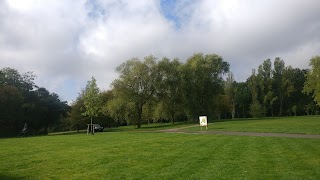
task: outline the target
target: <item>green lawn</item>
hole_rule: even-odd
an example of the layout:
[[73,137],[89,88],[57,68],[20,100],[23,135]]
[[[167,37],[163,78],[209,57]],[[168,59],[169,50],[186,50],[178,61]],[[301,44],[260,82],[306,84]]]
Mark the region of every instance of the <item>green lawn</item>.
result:
[[[320,134],[320,116],[300,116],[296,117],[273,118],[259,119],[241,119],[229,120],[218,122],[208,123],[208,131],[230,131],[253,132],[263,132],[286,133],[310,134]],[[201,127],[191,127],[193,128],[184,129],[182,130],[189,131],[199,131]]]
[[146,124],[142,124],[141,128],[137,128],[136,126],[129,125],[131,126],[123,126],[112,128],[105,128],[104,131],[109,132],[120,132],[143,131],[147,131],[162,130],[167,129],[178,128],[195,125],[195,123],[193,122],[177,122],[175,123],[158,123]]
[[145,132],[104,132],[93,135],[79,134],[22,138],[0,139],[0,179],[320,179],[320,139],[304,139],[288,138],[231,136],[196,134],[180,134]]
[[[132,125],[115,127],[110,128],[106,128],[105,127],[104,132],[141,132],[150,131],[161,130],[177,128],[192,126],[193,126],[196,124],[192,122],[177,122],[173,124],[171,123],[160,123],[144,124],[140,127],[142,128],[136,128],[138,127]],[[56,135],[72,135],[82,133],[87,133],[87,130],[80,130],[79,133],[76,131],[57,132],[48,134],[51,136]]]

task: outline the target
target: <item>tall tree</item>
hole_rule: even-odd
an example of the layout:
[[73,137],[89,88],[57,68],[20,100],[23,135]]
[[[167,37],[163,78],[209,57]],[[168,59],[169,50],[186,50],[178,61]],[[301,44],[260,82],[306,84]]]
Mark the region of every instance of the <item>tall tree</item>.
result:
[[61,102],[58,95],[54,93],[50,93],[49,91],[44,88],[40,88],[35,91],[36,96],[37,94],[36,112],[38,121],[36,123],[32,122],[34,127],[37,127],[43,129],[42,133],[47,134],[48,134],[48,128],[59,120],[63,115],[64,117],[67,115],[67,111],[69,111],[69,107],[66,102]]
[[31,72],[28,72],[21,74],[15,69],[9,68],[8,67],[0,70],[0,85],[10,85],[15,86],[15,87],[23,92],[28,92],[32,90],[33,90],[34,87],[36,87],[34,82],[33,82],[36,76]]
[[240,110],[238,114],[241,114],[242,112],[242,117],[245,118],[247,113],[249,109],[249,107],[252,97],[251,98],[250,90],[248,86],[248,83],[242,82],[236,84],[235,93],[235,102],[237,109],[239,109]]
[[201,53],[198,53],[189,58],[182,68],[183,87],[184,93],[185,106],[190,118],[196,121],[198,116],[203,115],[213,115],[214,109],[214,100],[219,94],[223,92],[223,82],[222,75],[229,71],[229,66],[228,62],[224,61],[222,57],[218,55],[214,54],[209,54],[205,55]]
[[83,114],[85,111],[83,96],[83,92],[81,93],[80,93],[76,100],[71,104],[71,110],[68,114],[68,118],[67,119],[69,122],[70,128],[75,129],[76,129],[78,133],[80,130],[81,129],[85,129],[88,119],[87,117],[83,116]]
[[294,87],[294,91],[291,95],[290,98],[287,98],[287,101],[284,103],[287,104],[289,108],[294,106],[298,107],[296,109],[296,114],[299,115],[303,115],[306,113],[305,109],[304,109],[306,105],[310,103],[313,99],[311,94],[307,95],[308,94],[303,93],[303,88],[306,81],[306,76],[308,71],[307,69],[303,69],[295,68],[292,72],[292,76],[290,80],[293,83]]
[[174,123],[179,112],[181,108],[182,102],[182,84],[181,75],[179,69],[181,65],[181,63],[177,60],[179,59],[173,59],[175,60],[171,61],[167,58],[163,58],[162,60],[158,62],[157,71],[159,75],[157,80],[156,87],[156,94],[158,102],[162,104],[157,107],[161,107],[163,108],[158,108],[158,110],[166,112],[168,112],[169,118]]
[[128,101],[124,99],[121,98],[123,97],[115,96],[114,98],[109,101],[108,102],[104,107],[103,111],[107,113],[116,121],[118,126],[119,126],[123,123],[130,122],[130,118],[133,113],[132,103],[130,101],[128,104]]
[[262,105],[263,109],[263,114],[267,114],[268,113],[268,109],[272,100],[274,97],[272,90],[272,64],[270,59],[266,59],[262,64],[263,65],[260,65],[259,64],[257,77],[259,90],[259,95],[258,97]]
[[[51,128],[58,123],[61,117],[65,116],[69,106],[64,102],[61,101],[56,93],[51,93],[44,88],[37,87],[34,82],[35,75],[31,72],[21,74],[17,70],[10,68],[4,68],[0,70],[0,130],[0,135],[3,135],[2,132],[7,135],[18,135],[25,123],[28,123],[28,134],[47,134],[49,126]],[[5,131],[1,131],[3,127]]]
[[263,111],[261,107],[261,105],[258,99],[258,81],[255,69],[252,70],[252,75],[248,78],[247,83],[252,95],[252,101],[250,105],[250,113],[252,117],[261,117],[263,113]]
[[156,70],[156,57],[152,56],[145,57],[143,62],[136,58],[129,60],[117,67],[117,71],[120,73],[120,77],[112,83],[114,90],[118,93],[116,98],[120,98],[127,101],[128,105],[129,104],[133,103],[135,111],[134,117],[135,121],[134,121],[138,128],[140,128],[142,123],[142,119],[143,108],[148,102],[154,98],[155,90],[155,85],[158,74]]
[[277,57],[274,62],[274,70],[273,75],[276,92],[279,102],[279,115],[282,116],[283,112],[283,103],[285,98],[290,96],[294,89],[293,82],[292,84],[291,78],[293,71],[291,67],[285,67],[285,62],[278,57]]
[[8,136],[15,135],[19,133],[20,127],[22,127],[24,119],[24,111],[22,107],[24,100],[23,94],[14,86],[10,85],[0,85],[0,135]]
[[315,56],[310,60],[309,65],[311,68],[312,69],[308,72],[306,77],[307,77],[303,90],[304,93],[308,94],[312,94],[313,97],[315,102],[317,102],[317,105],[320,106],[320,67],[320,56]]
[[105,127],[109,127],[119,126],[119,122],[118,124],[107,109],[106,107],[109,102],[114,98],[114,95],[112,91],[110,90],[106,91],[102,91],[100,94],[101,102],[101,109],[98,118],[98,122]]
[[91,121],[91,133],[94,134],[93,129],[93,122],[92,118],[95,117],[97,117],[101,108],[100,98],[99,93],[100,92],[98,86],[97,88],[96,79],[93,77],[91,77],[91,80],[87,82],[86,88],[85,88],[83,96],[84,103],[85,109],[84,115],[89,116]]
[[235,116],[235,109],[236,103],[235,98],[236,84],[233,73],[231,72],[229,72],[226,79],[225,88],[225,92],[226,94],[229,98],[230,110],[232,117],[233,120]]
[[22,128],[24,124],[28,122],[28,117],[25,111],[27,111],[30,103],[31,103],[29,98],[32,93],[31,91],[36,87],[33,81],[35,77],[32,72],[23,73],[23,74],[19,73],[16,69],[11,68],[7,67],[0,70],[0,135],[9,136],[15,135],[19,134],[19,133]]

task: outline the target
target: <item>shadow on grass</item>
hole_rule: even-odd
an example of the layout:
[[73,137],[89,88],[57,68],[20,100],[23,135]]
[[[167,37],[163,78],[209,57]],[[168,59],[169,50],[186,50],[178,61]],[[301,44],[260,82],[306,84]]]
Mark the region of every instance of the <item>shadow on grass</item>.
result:
[[104,132],[124,132],[141,131],[147,131],[167,129],[180,127],[181,126],[195,124],[192,122],[175,122],[177,123],[172,124],[174,123],[155,123],[147,125],[148,124],[144,124],[139,128],[136,127],[138,126],[123,126],[112,128],[108,128],[104,129]]
[[67,131],[63,132],[49,133],[48,136],[64,135],[71,135],[82,134],[86,133],[86,131],[82,130],[78,132],[76,131]]
[[252,121],[261,120],[274,119],[289,118],[287,117],[262,117],[260,118],[242,118],[226,119],[219,119],[209,120],[208,123],[223,122],[239,121]]
[[177,123],[166,123],[154,125],[145,125],[140,128],[140,129],[144,130],[142,129],[157,129],[170,128],[174,128],[178,126],[184,125],[195,124],[192,122],[179,122]]
[[126,132],[133,131],[136,129],[134,128],[130,129],[126,129],[115,127],[113,128],[104,129],[104,132]]
[[22,180],[27,178],[25,178],[20,176],[14,175],[9,175],[0,173],[0,179],[3,180]]

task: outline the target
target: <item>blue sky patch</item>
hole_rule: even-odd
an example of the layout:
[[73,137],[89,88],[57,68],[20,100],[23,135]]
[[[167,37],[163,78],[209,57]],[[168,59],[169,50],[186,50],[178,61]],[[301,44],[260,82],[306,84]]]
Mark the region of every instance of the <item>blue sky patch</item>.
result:
[[175,24],[176,28],[180,28],[181,27],[181,23],[180,19],[177,15],[176,6],[177,1],[175,0],[160,0],[161,13],[170,21],[171,21]]
[[98,1],[96,0],[87,0],[86,4],[85,2],[86,7],[88,10],[88,16],[95,19],[105,15],[105,11]]

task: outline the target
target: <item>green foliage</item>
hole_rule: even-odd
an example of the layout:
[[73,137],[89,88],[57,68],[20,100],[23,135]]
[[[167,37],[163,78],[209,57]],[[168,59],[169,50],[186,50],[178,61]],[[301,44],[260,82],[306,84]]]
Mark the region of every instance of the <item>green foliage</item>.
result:
[[[259,93],[260,96],[258,98],[261,104],[263,110],[262,111],[266,113],[268,111],[268,107],[270,107],[270,102],[273,98],[274,100],[274,94],[272,91],[272,81],[273,83],[272,74],[272,64],[270,59],[266,59],[258,68],[258,72],[257,77]],[[262,115],[265,116],[265,114]]]
[[286,105],[289,107],[291,107],[295,105],[297,106],[297,115],[304,115],[306,114],[304,108],[307,104],[313,101],[312,95],[310,94],[308,95],[303,93],[303,90],[304,84],[306,80],[306,75],[308,71],[308,70],[303,69],[303,70],[297,68],[293,69],[292,74],[293,74],[290,80],[294,85],[294,90],[290,96],[290,98],[287,98],[285,103],[283,104]]
[[[177,59],[162,58],[159,62],[154,56],[148,56],[141,60],[134,57],[116,68],[120,77],[112,82],[112,91],[100,92],[93,76],[88,82],[85,89],[72,105],[72,111],[66,117],[69,107],[65,102],[61,102],[58,95],[50,92],[44,88],[37,87],[34,82],[35,75],[31,72],[20,74],[17,70],[9,68],[0,69],[0,136],[11,136],[20,134],[22,128],[25,122],[29,124],[29,134],[46,134],[50,130],[81,129],[85,128],[89,117],[95,117],[95,121],[106,127],[118,126],[122,124],[134,124],[140,128],[142,123],[160,122],[193,120],[197,121],[199,115],[206,115],[211,119],[216,118],[245,117],[249,114],[253,117],[292,115],[311,115],[319,113],[319,68],[320,56],[315,56],[310,61],[311,70],[294,69],[290,66],[286,66],[283,60],[277,57],[274,61],[273,66],[270,59],[265,60],[257,69],[253,69],[252,74],[245,82],[235,82],[233,74],[229,70],[229,65],[220,55],[198,53],[188,58],[186,62],[182,63]],[[222,78],[227,72],[226,81]]]
[[168,113],[166,106],[165,108],[165,104],[161,101],[160,102],[159,101],[155,107],[154,114],[155,115],[153,115],[155,119],[157,119],[161,121],[162,123],[162,120],[167,119],[171,118],[170,117],[169,112]]
[[133,113],[134,108],[131,107],[133,107],[132,103],[129,103],[121,97],[117,97],[112,99],[105,104],[104,108],[104,112],[105,112],[111,116],[111,117],[117,121],[118,126],[124,123],[128,122],[130,123],[132,119],[130,118]]
[[218,55],[214,54],[209,54],[205,55],[201,53],[198,53],[189,58],[186,63],[182,67],[182,78],[184,94],[185,106],[187,112],[190,118],[197,121],[197,117],[201,115],[207,115],[213,117],[214,111],[213,107],[215,103],[213,99],[223,92],[223,82],[222,75],[229,71],[229,63],[224,61],[222,57]]
[[182,65],[177,58],[172,61],[171,62],[168,58],[164,58],[158,62],[157,67],[158,77],[157,75],[156,92],[156,99],[158,103],[155,109],[155,116],[159,119],[170,119],[174,123],[179,113],[181,114],[182,104],[183,99],[182,82],[181,74],[180,69]]
[[23,92],[27,92],[33,90],[34,87],[36,87],[33,81],[34,81],[35,77],[36,77],[32,72],[28,72],[21,74],[16,70],[11,68],[9,68],[7,67],[0,70],[0,84],[3,85],[10,86],[15,86],[15,87]]
[[242,115],[242,117],[245,118],[248,110],[249,110],[249,106],[251,101],[251,97],[250,90],[247,83],[241,82],[236,84],[235,93],[235,97],[236,111],[238,108],[238,111],[239,117],[241,113]]
[[282,116],[283,104],[284,99],[287,97],[289,97],[294,90],[294,86],[291,80],[293,75],[293,69],[289,66],[290,67],[285,67],[285,65],[284,61],[279,58],[276,58],[274,62],[274,82],[276,90],[276,94],[278,95],[278,99],[280,102],[279,111],[279,115]]
[[315,102],[317,102],[317,105],[320,106],[320,80],[319,82],[320,76],[320,56],[314,56],[310,61],[309,65],[311,68],[311,70],[307,73],[306,77],[307,77],[306,81],[304,85],[303,92],[307,94],[312,94],[312,98],[313,97]]
[[230,104],[231,101],[229,96],[228,95],[224,95],[220,94],[214,99],[214,115],[219,119],[221,119],[221,117],[228,118],[227,113],[231,111],[233,107],[232,108],[232,104]]
[[68,118],[66,120],[68,121],[68,125],[67,129],[76,129],[78,133],[81,129],[85,129],[87,126],[87,124],[89,121],[87,117],[83,116],[85,110],[84,107],[83,93],[77,97],[76,101],[71,104],[71,110],[68,114]]
[[258,101],[254,101],[250,106],[250,113],[252,117],[257,118],[262,117],[264,113],[260,103]]
[[28,72],[21,75],[17,70],[9,68],[4,68],[0,70],[0,136],[16,136],[20,134],[25,123],[28,123],[28,134],[47,134],[49,126],[54,126],[59,122],[61,118],[65,117],[69,107],[65,102],[61,102],[57,94],[51,93],[44,88],[40,88],[35,85],[33,81],[35,77],[32,72]]
[[41,122],[31,122],[30,124],[38,129],[39,129],[43,128],[43,132],[44,134],[48,134],[48,129],[50,125],[54,125],[60,118],[65,116],[67,115],[67,111],[69,111],[69,106],[65,103],[67,102],[61,102],[57,94],[53,93],[49,93],[49,91],[44,88],[40,88],[35,91],[35,92],[37,96],[38,97],[36,106],[37,110],[36,109],[36,114]]
[[101,108],[101,103],[99,93],[100,92],[98,86],[97,88],[96,79],[93,77],[91,77],[91,80],[87,82],[86,88],[85,89],[83,93],[83,99],[84,103],[83,103],[85,108],[84,115],[92,118],[93,117],[97,117]]
[[225,92],[228,97],[229,101],[228,103],[230,107],[229,111],[231,112],[232,118],[232,120],[235,116],[235,112],[236,102],[235,98],[236,94],[236,84],[233,73],[231,72],[229,72],[226,79],[225,88]]
[[296,105],[292,106],[291,111],[292,109],[292,111],[295,115],[296,117],[297,111],[297,106]]
[[[24,113],[24,109],[22,108],[24,103],[24,98],[22,92],[18,90],[19,89],[14,86],[10,85],[0,85],[0,136],[3,135],[14,135],[18,134],[20,130],[21,130],[24,122],[22,121]],[[20,128],[16,127],[21,127],[21,129]]]
[[129,60],[118,67],[117,66],[117,70],[120,74],[119,78],[113,81],[112,85],[116,93],[115,98],[121,98],[117,101],[125,101],[122,103],[126,103],[131,106],[129,107],[134,109],[133,114],[129,114],[133,121],[140,129],[142,122],[142,115],[144,106],[154,98],[155,90],[155,86],[158,74],[156,70],[156,58],[152,56],[145,57],[143,62],[136,58]]
[[[274,69],[272,69],[272,64],[270,59],[265,60],[258,68],[258,73],[256,73],[254,69],[252,75],[248,78],[247,82],[249,86],[252,96],[252,102],[257,101],[261,104],[262,112],[262,116],[274,116],[274,110],[277,110],[276,114],[282,117],[283,113],[283,109],[290,109],[291,107],[289,103],[291,101],[288,99],[295,90],[294,82],[297,75],[298,77],[297,71],[290,66],[286,67],[284,61],[277,57],[274,61]],[[303,98],[298,93],[296,98]],[[299,83],[295,86],[299,89]],[[295,101],[300,101],[299,99]],[[291,111],[286,112],[292,112]]]

